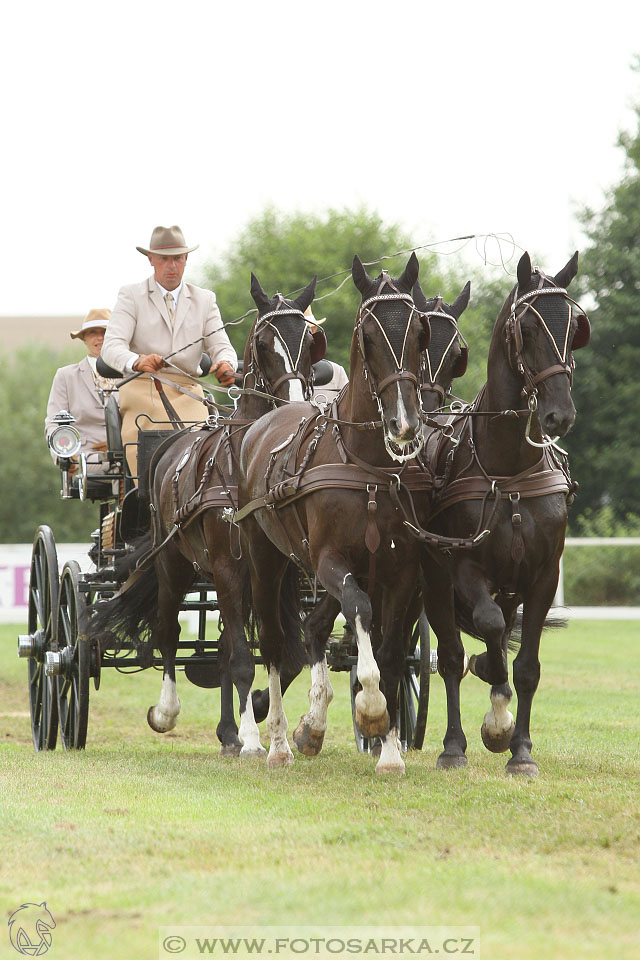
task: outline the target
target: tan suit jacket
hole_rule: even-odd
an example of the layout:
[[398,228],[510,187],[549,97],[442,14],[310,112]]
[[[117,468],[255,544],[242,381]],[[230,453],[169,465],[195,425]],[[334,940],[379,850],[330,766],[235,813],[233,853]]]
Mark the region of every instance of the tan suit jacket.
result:
[[[96,387],[92,369],[86,356],[78,363],[59,368],[54,377],[48,401],[44,435],[48,438],[57,425],[53,423],[53,417],[62,410],[66,410],[76,418],[75,426],[82,437],[82,451],[87,458],[88,464],[95,465],[102,459],[103,454],[93,450],[93,444],[106,443],[106,433],[104,411],[101,399]],[[55,454],[50,451],[55,463]]]
[[163,296],[152,276],[142,282],[122,287],[105,334],[102,355],[107,364],[119,371],[125,371],[127,363],[134,360],[135,355],[153,353],[166,356],[196,340],[194,345],[178,353],[171,362],[187,373],[197,377],[201,372],[199,363],[203,349],[215,363],[225,359],[236,369],[237,356],[222,325],[221,315],[213,292],[188,283],[183,284],[178,300],[173,329],[170,322]]

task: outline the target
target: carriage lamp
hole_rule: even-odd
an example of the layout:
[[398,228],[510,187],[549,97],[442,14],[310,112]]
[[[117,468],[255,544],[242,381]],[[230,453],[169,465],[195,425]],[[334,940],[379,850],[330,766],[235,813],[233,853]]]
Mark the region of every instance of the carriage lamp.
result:
[[62,473],[62,483],[61,498],[66,499],[71,499],[70,484],[70,470],[72,458],[77,456],[81,448],[81,438],[78,430],[72,425],[76,422],[74,417],[67,410],[61,410],[53,419],[54,423],[58,424],[49,437],[49,445],[51,449],[57,456]]
[[74,417],[66,411],[62,410],[53,418],[53,422],[58,424],[49,437],[49,446],[58,457],[62,460],[69,460],[77,454],[81,447],[81,438],[77,429],[71,425],[76,422]]

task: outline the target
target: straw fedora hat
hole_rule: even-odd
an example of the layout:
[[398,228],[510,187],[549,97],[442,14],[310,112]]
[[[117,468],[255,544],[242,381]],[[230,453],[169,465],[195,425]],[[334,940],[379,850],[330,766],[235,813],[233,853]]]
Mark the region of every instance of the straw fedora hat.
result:
[[310,304],[304,312],[304,316],[308,319],[308,321],[313,328],[326,322],[326,317],[320,319],[316,319],[313,313]]
[[105,329],[108,325],[111,314],[110,309],[92,309],[86,316],[80,329],[70,333],[70,338],[84,338],[84,335],[90,330],[101,329]]
[[149,248],[145,248],[140,245],[135,248],[144,255],[156,254],[170,256],[189,253],[197,249],[199,245],[188,247],[185,240],[183,233],[179,226],[175,225],[171,227],[156,226],[152,233]]

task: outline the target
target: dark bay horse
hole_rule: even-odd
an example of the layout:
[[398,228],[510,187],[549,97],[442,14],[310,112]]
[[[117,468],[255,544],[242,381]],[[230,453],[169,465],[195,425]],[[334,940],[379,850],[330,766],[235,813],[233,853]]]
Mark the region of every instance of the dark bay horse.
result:
[[[446,432],[434,431],[426,441],[429,458],[443,481],[428,530],[464,542],[470,548],[439,552],[425,547],[423,562],[426,585],[425,605],[429,621],[438,638],[438,662],[447,693],[448,725],[437,767],[446,768],[466,765],[466,739],[460,722],[459,685],[465,670],[465,656],[458,629],[483,639],[488,650],[471,658],[470,671],[491,685],[491,706],[482,725],[482,739],[490,751],[501,752],[511,749],[507,773],[536,775],[538,767],[531,756],[530,713],[540,674],[539,649],[541,632],[556,590],[567,521],[567,501],[573,491],[565,456],[550,437],[564,437],[576,418],[570,390],[574,365],[572,351],[585,346],[589,338],[589,321],[565,291],[577,272],[577,252],[554,279],[533,268],[526,252],[518,262],[517,281],[495,323],[488,356],[486,383],[468,412],[450,419]],[[513,664],[513,680],[518,697],[516,725],[508,708],[512,695],[508,680],[507,646],[520,602],[523,606],[521,645]]]
[[[377,772],[404,771],[395,727],[390,728],[389,716],[395,717],[399,680],[404,668],[403,625],[407,606],[415,591],[419,552],[394,506],[388,489],[401,483],[422,442],[418,379],[429,337],[428,319],[418,311],[411,295],[420,268],[414,253],[401,277],[393,279],[385,271],[372,280],[356,256],[351,273],[362,298],[352,337],[349,384],[327,415],[310,405],[293,405],[273,411],[248,430],[242,445],[238,492],[243,548],[250,565],[253,605],[257,616],[260,649],[269,674],[269,711],[266,724],[270,737],[269,766],[284,766],[294,761],[287,739],[280,678],[286,663],[279,599],[282,581],[293,562],[318,579],[327,592],[304,622],[304,635],[311,662],[310,708],[293,735],[298,750],[312,756],[321,750],[332,692],[325,655],[326,643],[335,618],[341,609],[356,638],[358,649],[357,675],[362,688],[356,699],[356,721],[363,734],[383,738]],[[372,650],[372,605],[365,584],[373,594],[374,584],[382,599],[382,640],[377,663]],[[415,466],[420,481],[427,475]]]
[[[92,629],[110,631],[161,652],[163,660],[163,679],[159,701],[149,709],[147,719],[153,730],[163,733],[175,728],[180,706],[176,688],[175,661],[180,631],[178,616],[181,603],[194,579],[194,569],[214,582],[223,630],[221,649],[221,717],[217,729],[223,753],[249,755],[263,753],[249,693],[254,679],[254,660],[245,638],[243,612],[250,586],[246,561],[240,556],[237,529],[229,522],[236,506],[237,466],[241,441],[247,427],[276,405],[275,399],[288,402],[308,400],[313,390],[313,363],[325,356],[326,340],[321,329],[312,334],[303,314],[314,298],[315,278],[294,301],[279,295],[269,298],[255,276],[251,275],[251,294],[259,310],[244,351],[243,389],[236,409],[224,426],[182,431],[158,449],[151,464],[152,537],[137,550],[140,555],[153,544],[165,544],[151,560],[142,561],[140,576],[125,592],[98,608]],[[290,657],[298,672],[306,660],[300,638],[300,625],[293,600],[282,610]],[[238,691],[240,706],[240,731],[236,725],[233,712],[232,682]]]

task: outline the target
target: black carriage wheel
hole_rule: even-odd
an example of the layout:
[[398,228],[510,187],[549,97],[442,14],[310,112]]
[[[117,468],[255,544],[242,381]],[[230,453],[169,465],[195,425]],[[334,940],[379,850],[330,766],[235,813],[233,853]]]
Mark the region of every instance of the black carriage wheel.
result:
[[90,651],[89,642],[84,634],[86,629],[86,600],[79,590],[79,584],[82,574],[77,561],[69,561],[63,568],[61,578],[57,612],[57,637],[62,671],[56,678],[57,699],[62,743],[65,750],[84,749],[86,742],[88,719],[90,671]]
[[[416,626],[419,642],[419,666],[416,719],[412,741],[410,745],[412,749],[420,750],[423,746],[425,735],[429,704],[431,664],[430,635],[428,620],[423,610]],[[414,652],[418,653],[417,645]]]
[[36,639],[37,654],[28,659],[28,683],[32,737],[36,751],[56,749],[58,716],[54,679],[45,674],[45,653],[55,647],[56,637],[55,613],[57,605],[59,588],[57,555],[53,533],[50,527],[43,525],[38,528],[33,544],[30,573],[28,610],[28,632],[32,639]]

